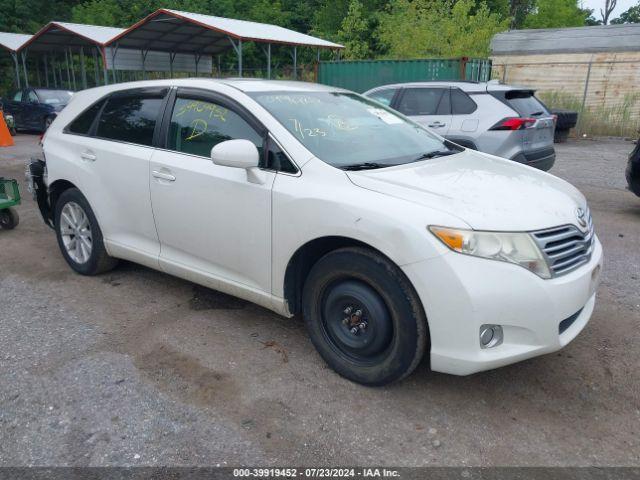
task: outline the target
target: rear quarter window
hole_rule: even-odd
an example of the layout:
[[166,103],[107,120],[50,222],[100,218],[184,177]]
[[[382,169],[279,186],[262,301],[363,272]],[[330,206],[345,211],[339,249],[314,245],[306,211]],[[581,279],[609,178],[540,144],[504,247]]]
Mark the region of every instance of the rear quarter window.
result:
[[67,126],[66,133],[72,133],[82,135],[88,135],[92,125],[100,110],[105,101],[101,100],[87,109],[79,115]]

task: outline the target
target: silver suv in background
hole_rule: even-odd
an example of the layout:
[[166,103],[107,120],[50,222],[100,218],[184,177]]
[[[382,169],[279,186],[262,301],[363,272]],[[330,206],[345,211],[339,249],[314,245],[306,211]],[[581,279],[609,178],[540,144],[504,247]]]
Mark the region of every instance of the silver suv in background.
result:
[[381,86],[368,91],[364,95],[397,110],[446,138],[462,146],[519,162],[544,170],[549,170],[555,162],[555,153],[553,145],[555,118],[535,96],[533,90],[490,82],[416,82]]

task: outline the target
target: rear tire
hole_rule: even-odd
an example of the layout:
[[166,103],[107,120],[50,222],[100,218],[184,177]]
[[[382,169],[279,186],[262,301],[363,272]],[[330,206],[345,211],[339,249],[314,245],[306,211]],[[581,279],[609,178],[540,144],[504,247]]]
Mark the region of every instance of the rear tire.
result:
[[7,230],[10,230],[16,227],[19,223],[19,216],[17,211],[13,208],[9,207],[10,208],[0,209],[0,228]]
[[118,260],[109,256],[104,246],[102,233],[95,216],[87,200],[77,188],[71,188],[64,191],[57,200],[54,213],[55,229],[59,246],[63,256],[73,270],[83,275],[94,275],[111,270],[118,264]]
[[303,289],[303,316],[313,344],[326,362],[338,373],[348,379],[365,385],[380,386],[402,379],[411,373],[421,361],[428,344],[427,322],[420,300],[409,281],[401,270],[385,257],[367,248],[350,247],[336,250],[325,255],[312,267]]

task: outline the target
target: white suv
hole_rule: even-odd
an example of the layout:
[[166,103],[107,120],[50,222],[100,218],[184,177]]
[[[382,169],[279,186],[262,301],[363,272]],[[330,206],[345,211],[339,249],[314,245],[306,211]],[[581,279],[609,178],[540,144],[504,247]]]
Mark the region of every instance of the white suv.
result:
[[568,183],[538,170],[454,145],[392,110],[352,92],[314,84],[269,81],[184,79],[111,85],[77,93],[49,128],[43,142],[46,161],[30,164],[30,179],[46,222],[54,228],[64,259],[79,273],[91,276],[115,267],[118,259],[127,259],[251,301],[288,317],[302,313],[312,340],[322,357],[340,374],[362,384],[381,385],[407,376],[428,353],[432,370],[464,375],[561,349],[583,329],[592,314],[603,251],[593,229],[584,196]]
[[413,120],[430,128],[440,135],[462,146],[519,162],[547,171],[552,167],[555,161],[554,138],[555,118],[535,95],[531,89],[500,84],[494,81],[482,83],[474,82],[443,82],[433,81],[388,85],[370,90],[365,95],[399,111]]

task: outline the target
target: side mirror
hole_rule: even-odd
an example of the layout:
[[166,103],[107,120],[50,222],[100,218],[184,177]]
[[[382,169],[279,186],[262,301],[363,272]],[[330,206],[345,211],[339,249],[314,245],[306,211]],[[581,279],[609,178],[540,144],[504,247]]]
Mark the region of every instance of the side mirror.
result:
[[257,148],[251,141],[242,139],[235,139],[222,142],[214,146],[211,151],[211,158],[214,164],[229,167],[246,169],[247,173],[247,179],[249,182],[262,184],[265,180],[265,175],[259,168],[259,153]]

